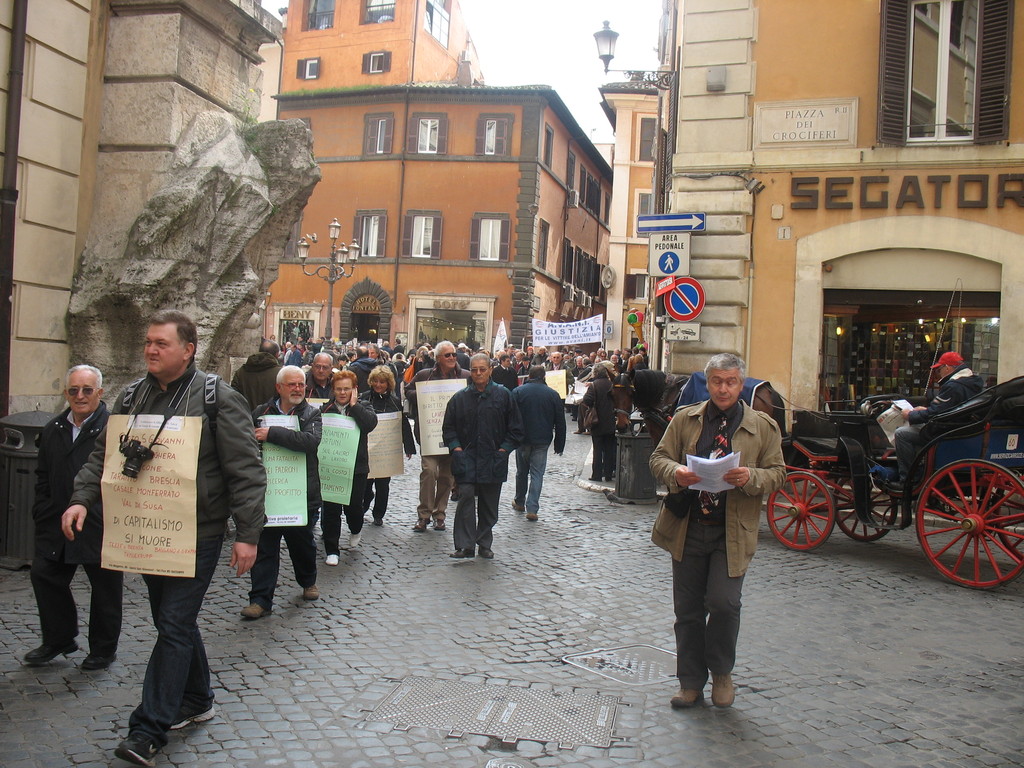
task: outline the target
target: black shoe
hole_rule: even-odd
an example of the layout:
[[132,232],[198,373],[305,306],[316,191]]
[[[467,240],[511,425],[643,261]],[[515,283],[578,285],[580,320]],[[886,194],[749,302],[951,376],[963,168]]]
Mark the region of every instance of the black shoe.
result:
[[449,555],[450,558],[474,558],[474,549],[458,549],[454,552]]
[[377,516],[373,517],[373,525],[379,527],[383,525],[383,518],[381,517],[375,517]]
[[159,748],[151,739],[141,734],[130,734],[115,750],[115,755],[120,758],[135,765],[155,767],[154,758]]
[[900,481],[889,481],[883,483],[881,487],[883,491],[892,496],[902,496],[904,492],[904,484]]
[[479,550],[479,556],[486,559],[494,559],[494,554],[492,550],[488,548],[481,547]]
[[71,641],[70,643],[58,646],[43,645],[25,654],[23,658],[24,663],[29,666],[38,666],[50,662],[59,655],[66,656],[78,650],[76,641]]
[[596,477],[592,476],[588,479],[593,482],[601,482],[603,478],[599,477]]
[[108,656],[103,656],[91,653],[90,652],[81,664],[80,668],[87,671],[107,669],[116,659],[116,653]]
[[174,722],[169,726],[169,730],[179,730],[188,726],[208,721],[215,716],[215,707],[212,703],[200,709],[180,710]]

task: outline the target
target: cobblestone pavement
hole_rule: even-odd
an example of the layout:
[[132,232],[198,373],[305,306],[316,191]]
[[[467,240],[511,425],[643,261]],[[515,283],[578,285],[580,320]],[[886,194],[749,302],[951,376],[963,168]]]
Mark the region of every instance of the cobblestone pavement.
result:
[[[565,654],[636,644],[673,649],[669,557],[648,542],[654,505],[612,505],[599,493],[578,486],[590,439],[570,434],[566,455],[549,461],[539,523],[510,511],[511,487],[505,486],[492,560],[450,560],[451,532],[413,534],[417,458],[393,484],[391,507],[384,528],[366,527],[360,548],[344,552],[339,568],[320,567],[321,601],[303,604],[286,564],[273,615],[259,621],[243,622],[237,612],[247,604],[248,579],[230,575],[224,557],[200,618],[214,676],[218,713],[212,721],[172,734],[158,765],[205,766],[560,766],[899,767],[1021,766],[1024,734],[1024,579],[993,592],[969,591],[940,579],[920,553],[911,529],[869,544],[850,541],[837,529],[823,548],[808,554],[785,550],[763,528],[759,552],[748,574],[736,679],[739,691],[734,709],[670,710],[671,681],[634,687],[561,662]],[[82,652],[40,668],[22,667],[19,657],[38,644],[38,623],[27,571],[0,571],[0,765],[9,768],[122,765],[111,752],[125,734],[154,638],[140,576],[127,577],[125,623],[118,660],[109,671],[81,672]],[[368,717],[407,677],[617,699],[610,747],[474,735],[412,724],[404,728]],[[76,585],[81,606],[88,588]]]

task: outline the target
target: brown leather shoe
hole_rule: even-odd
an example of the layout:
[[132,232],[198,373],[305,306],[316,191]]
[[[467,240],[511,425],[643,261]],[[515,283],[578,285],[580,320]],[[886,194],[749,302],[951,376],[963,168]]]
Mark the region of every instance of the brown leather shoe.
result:
[[731,674],[718,675],[712,674],[712,692],[711,696],[712,704],[716,707],[723,708],[727,708],[733,705],[735,698],[735,689],[732,681]]
[[267,609],[260,605],[255,603],[253,603],[241,610],[241,616],[246,619],[253,620],[258,619],[270,614],[273,610]]
[[303,600],[308,601],[317,601],[320,597],[320,593],[316,584],[308,587],[304,588],[302,595]]
[[426,532],[429,520],[420,518],[417,522],[412,529],[415,532]]
[[695,689],[685,689],[681,688],[676,695],[671,698],[670,703],[671,707],[675,709],[688,708],[700,704],[703,700],[703,691]]

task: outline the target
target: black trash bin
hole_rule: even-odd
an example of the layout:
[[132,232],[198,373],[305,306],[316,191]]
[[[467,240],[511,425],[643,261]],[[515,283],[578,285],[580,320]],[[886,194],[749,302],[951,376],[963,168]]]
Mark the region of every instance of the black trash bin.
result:
[[40,411],[17,413],[0,419],[0,567],[16,569],[31,564],[34,548],[34,527],[32,519],[39,439],[44,426],[53,418],[54,414]]
[[638,435],[624,434],[617,435],[617,449],[616,496],[622,499],[649,502],[657,501],[656,483],[649,467],[649,461],[653,448],[653,443],[649,434],[643,433]]

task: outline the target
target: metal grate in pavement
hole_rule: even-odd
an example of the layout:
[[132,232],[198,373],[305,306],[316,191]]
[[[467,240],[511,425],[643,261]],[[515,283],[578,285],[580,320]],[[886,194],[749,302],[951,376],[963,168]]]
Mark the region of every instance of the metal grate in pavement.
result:
[[566,655],[561,658],[563,662],[629,685],[646,685],[676,679],[676,654],[650,645],[637,644]]
[[444,730],[456,738],[466,733],[497,738],[505,742],[524,740],[558,743],[562,747],[590,746],[608,749],[613,742],[612,729],[615,723],[618,701],[616,697],[584,694],[572,691],[558,691],[416,677],[407,677],[394,689],[365,719],[393,723],[396,728],[424,727]]

